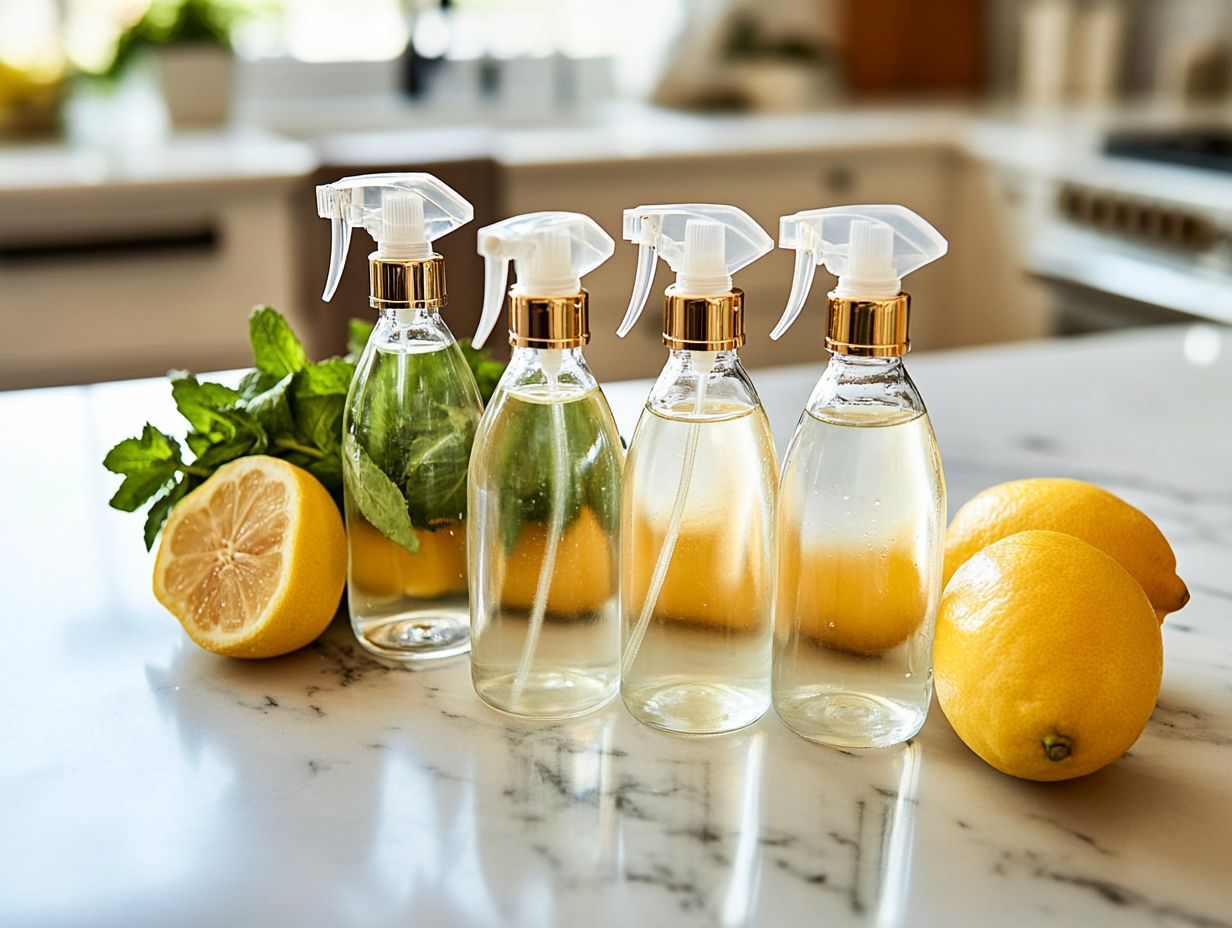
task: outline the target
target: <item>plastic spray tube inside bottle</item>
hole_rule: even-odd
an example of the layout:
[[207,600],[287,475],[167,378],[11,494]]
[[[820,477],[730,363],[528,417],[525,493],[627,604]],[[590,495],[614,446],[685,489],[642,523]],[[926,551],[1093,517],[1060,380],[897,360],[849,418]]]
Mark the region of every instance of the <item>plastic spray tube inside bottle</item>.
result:
[[619,494],[623,450],[611,411],[582,353],[589,339],[588,298],[580,279],[611,256],[615,244],[591,218],[575,213],[547,212],[518,216],[479,230],[479,250],[486,260],[485,302],[474,344],[481,345],[494,327],[503,304],[509,263],[514,262],[518,282],[509,290],[509,334],[513,356],[479,425],[470,470],[469,532],[473,683],[479,696],[495,708],[529,718],[562,718],[583,714],[607,702],[618,688],[619,634],[617,625]]
[[[358,175],[317,187],[318,214],[332,221],[331,265],[322,299],[331,300],[342,274],[353,227],[363,227],[377,243],[370,257],[370,304],[380,316],[360,357],[349,389],[342,422],[317,422],[323,433],[341,434],[345,512],[349,550],[348,601],[352,627],[362,647],[381,659],[407,665],[464,654],[469,646],[466,564],[467,474],[471,444],[482,409],[480,395],[466,360],[440,314],[446,303],[443,259],[432,251],[432,241],[472,220],[474,210],[454,191],[427,173]],[[347,387],[319,377],[311,390],[339,390]],[[313,404],[310,392],[295,398],[303,410]]]
[[622,696],[629,711],[642,722],[670,731],[697,734],[731,731],[755,722],[768,708],[774,556],[773,515],[778,466],[768,420],[737,353],[744,340],[743,293],[732,285],[732,274],[771,250],[774,241],[745,213],[729,205],[689,204],[639,207],[625,211],[624,237],[639,245],[638,271],[630,306],[618,334],[628,333],[645,306],[659,256],[677,273],[676,283],[666,290],[663,333],[670,356],[651,393],[631,441],[622,494],[621,523]]
[[908,347],[909,296],[901,290],[901,278],[945,254],[948,244],[930,224],[902,206],[842,206],[802,212],[781,219],[780,245],[797,251],[791,297],[772,338],[779,338],[798,316],[808,295],[816,267],[823,263],[839,280],[827,301],[826,347],[832,354],[799,422],[785,458],[777,514],[779,547],[773,685],[775,710],[790,728],[810,740],[845,748],[878,747],[907,741],[925,722],[932,694],[931,649],[941,583],[946,505],[944,478],[935,438],[924,404],[902,361]]

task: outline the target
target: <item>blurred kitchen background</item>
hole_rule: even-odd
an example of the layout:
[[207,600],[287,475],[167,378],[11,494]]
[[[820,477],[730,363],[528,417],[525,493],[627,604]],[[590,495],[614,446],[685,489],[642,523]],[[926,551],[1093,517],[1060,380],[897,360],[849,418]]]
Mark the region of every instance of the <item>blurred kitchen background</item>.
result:
[[[315,213],[313,185],[351,173],[431,170],[474,202],[477,222],[437,243],[448,259],[449,325],[460,338],[473,330],[483,288],[474,230],[507,215],[544,208],[592,214],[618,242],[616,256],[586,281],[592,295],[592,362],[602,379],[652,375],[663,362],[655,311],[624,341],[613,334],[631,288],[635,248],[620,241],[622,208],[648,202],[717,201],[743,206],[776,237],[780,214],[847,202],[903,202],[927,217],[950,239],[950,256],[913,276],[913,347],[930,349],[1201,318],[1227,324],[1232,312],[1232,0],[366,0],[0,0],[0,389],[241,366],[248,362],[245,317],[252,303],[270,303],[288,315],[318,356],[342,351],[346,318],[367,316],[366,238],[358,233],[342,288],[332,304],[321,303],[330,229]],[[747,294],[750,367],[820,358],[822,270],[810,316],[780,345],[766,337],[790,289],[791,257],[778,249],[737,277]]]

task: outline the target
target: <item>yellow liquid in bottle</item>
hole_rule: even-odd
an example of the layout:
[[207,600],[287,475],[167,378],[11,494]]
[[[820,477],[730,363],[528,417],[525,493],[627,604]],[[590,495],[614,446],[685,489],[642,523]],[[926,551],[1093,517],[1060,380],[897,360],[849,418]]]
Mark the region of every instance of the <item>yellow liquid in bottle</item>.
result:
[[734,730],[756,721],[768,707],[770,646],[772,620],[773,516],[777,471],[773,440],[764,411],[758,406],[715,403],[708,404],[701,418],[687,405],[667,415],[650,408],[642,416],[627,465],[622,510],[622,620],[626,646],[642,618],[656,565],[668,536],[690,430],[697,429],[697,449],[674,549],[644,634],[631,665],[627,655],[621,693],[632,715],[652,726],[683,733],[710,733]]
[[912,737],[924,723],[931,696],[931,647],[940,587],[945,510],[944,482],[931,426],[925,413],[885,406],[836,408],[804,413],[785,463],[778,513],[779,548],[773,704],[787,725],[804,737],[842,747],[871,747],[896,743]]
[[[607,404],[598,388],[583,390],[565,385],[563,398],[536,387],[498,396],[489,427],[482,428],[474,446],[471,473],[470,539],[476,562],[472,583],[472,678],[479,697],[498,709],[529,717],[560,718],[586,713],[610,699],[618,687],[617,546],[619,483],[623,450]],[[535,608],[549,555],[553,556],[540,618],[536,621]],[[564,502],[560,533],[552,553],[553,506]],[[554,442],[563,438],[564,473],[558,473]]]

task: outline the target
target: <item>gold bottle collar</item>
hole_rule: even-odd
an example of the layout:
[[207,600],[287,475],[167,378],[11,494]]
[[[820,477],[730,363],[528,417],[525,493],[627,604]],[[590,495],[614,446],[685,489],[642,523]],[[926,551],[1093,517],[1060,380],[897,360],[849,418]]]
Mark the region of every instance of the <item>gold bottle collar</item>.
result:
[[738,348],[745,343],[743,291],[736,287],[727,294],[712,296],[693,296],[674,293],[674,287],[669,287],[665,296],[663,342],[671,350],[723,351]]
[[570,296],[509,295],[509,342],[513,346],[540,349],[570,349],[586,345],[590,339],[588,316],[588,293],[584,290]]
[[398,259],[379,256],[375,253],[369,257],[370,283],[370,307],[382,309],[440,308],[448,305],[443,258],[435,254],[423,259]]
[[874,300],[858,300],[842,298],[831,292],[828,296],[828,306],[825,339],[825,348],[836,353],[867,357],[882,357],[901,356],[909,350],[908,330],[910,299],[908,293],[899,293],[896,297]]

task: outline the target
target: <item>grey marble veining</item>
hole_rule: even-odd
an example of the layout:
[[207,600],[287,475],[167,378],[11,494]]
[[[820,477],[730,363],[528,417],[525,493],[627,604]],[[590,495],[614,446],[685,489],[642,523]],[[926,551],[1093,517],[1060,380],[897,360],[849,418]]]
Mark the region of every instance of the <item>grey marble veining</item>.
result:
[[[5,586],[0,715],[0,925],[787,925],[1232,925],[1232,350],[1229,333],[1203,327],[925,356],[910,363],[936,424],[954,508],[986,484],[1025,475],[1068,474],[1098,481],[1146,509],[1172,538],[1194,601],[1165,624],[1166,671],[1160,703],[1144,736],[1120,762],[1084,780],[1048,785],[1010,780],[982,764],[958,740],[937,708],[913,743],[881,752],[845,753],[807,744],[770,716],[741,733],[713,738],[676,738],[636,724],[617,701],[585,719],[537,724],[497,714],[474,697],[465,660],[424,672],[393,671],[365,657],[340,621],[317,644],[286,658],[256,664],[221,659],[196,649],[152,599],[136,521],[102,507],[110,483],[96,464],[106,446],[167,405],[162,384],[146,382],[0,396],[0,430],[17,436],[41,422],[39,440],[4,446],[0,474],[13,502],[0,550]],[[755,375],[782,448],[818,370],[784,369]],[[623,432],[632,430],[645,384],[609,388]]]

